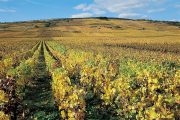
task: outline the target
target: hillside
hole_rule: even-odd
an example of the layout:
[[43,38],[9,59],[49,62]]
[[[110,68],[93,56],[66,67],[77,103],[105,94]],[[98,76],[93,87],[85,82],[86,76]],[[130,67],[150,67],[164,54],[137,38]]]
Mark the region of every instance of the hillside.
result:
[[[83,48],[81,49],[86,50],[100,51],[105,53],[109,53],[115,56],[124,52],[126,52],[128,56],[133,56],[134,52],[141,50],[142,51],[155,51],[159,53],[154,56],[158,56],[163,53],[167,53],[168,58],[173,58],[173,60],[177,60],[180,52],[180,27],[172,24],[172,22],[164,22],[150,21],[140,20],[118,19],[108,19],[89,18],[85,19],[63,19],[35,21],[24,22],[8,23],[4,23],[0,24],[0,35],[1,41],[20,40],[56,40],[61,41],[61,44],[67,45],[76,48]],[[132,55],[130,48],[131,49],[135,50]],[[128,53],[127,49],[130,50]],[[121,51],[121,53],[118,52]]]
[[149,119],[180,119],[180,88],[180,28],[179,23],[170,22],[139,20],[104,18],[87,18],[85,19],[63,19],[7,23],[1,23],[0,26],[0,114],[0,120],[60,120],[111,120],[130,119],[134,120]]
[[[112,19],[94,19],[88,18],[90,19],[60,19],[56,20],[38,21],[21,22],[11,23],[1,23],[0,26],[0,33],[1,31],[0,37],[3,38],[30,38],[51,37],[102,37],[136,37],[140,38],[147,37],[158,37],[167,36],[169,37],[174,36],[178,36],[179,30],[180,30],[179,26],[175,26],[168,24],[164,22],[158,22],[135,20]],[[42,31],[44,31],[48,34],[42,34]]]

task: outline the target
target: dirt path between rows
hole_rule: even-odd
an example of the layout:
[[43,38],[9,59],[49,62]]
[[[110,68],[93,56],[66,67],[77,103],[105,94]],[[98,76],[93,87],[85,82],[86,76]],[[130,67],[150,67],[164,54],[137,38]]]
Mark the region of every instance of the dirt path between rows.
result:
[[51,87],[51,78],[49,78],[48,73],[46,70],[46,66],[43,47],[44,47],[42,43],[41,46],[41,47],[39,59],[37,64],[35,68],[34,69],[37,74],[36,78],[32,80],[32,84],[27,87],[26,90],[26,95],[24,100],[23,101],[23,106],[25,106],[25,119],[28,120],[35,120],[33,119],[40,120],[57,120],[59,119],[59,115],[57,107],[55,107],[54,99]]

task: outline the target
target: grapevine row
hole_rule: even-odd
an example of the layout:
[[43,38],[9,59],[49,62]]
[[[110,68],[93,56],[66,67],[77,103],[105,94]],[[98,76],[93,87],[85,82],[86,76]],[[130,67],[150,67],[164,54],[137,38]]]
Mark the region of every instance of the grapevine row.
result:
[[96,55],[92,53],[74,50],[69,49],[69,50],[59,45],[54,42],[48,42],[50,52],[55,56],[61,60],[62,66],[55,66],[55,61],[51,55],[47,53],[49,52],[45,49],[45,56],[49,56],[47,62],[50,63],[49,66],[50,71],[52,74],[53,81],[52,86],[54,91],[54,95],[59,107],[60,112],[63,119],[93,119],[106,119],[104,118],[113,119],[118,119],[122,118],[131,119],[153,119],[160,118],[158,119],[167,118],[179,118],[179,92],[178,90],[179,86],[180,71],[176,65],[166,63],[165,65],[157,65],[148,63],[144,63],[126,59],[124,61],[112,60],[105,58],[101,55]]
[[[38,43],[30,50],[21,54],[16,56],[17,60],[15,65],[15,63],[13,64],[12,62],[14,61],[9,61],[6,66],[3,67],[5,73],[4,74],[6,75],[3,75],[8,77],[1,79],[0,85],[1,91],[0,89],[1,95],[1,100],[0,98],[1,104],[1,109],[0,118],[3,119],[10,119],[11,116],[11,119],[16,119],[18,113],[17,108],[20,101],[19,98],[20,97],[18,93],[17,94],[18,88],[17,82],[18,83],[21,76],[20,74],[19,74],[22,69],[22,65],[24,62],[25,61],[33,56],[34,52],[36,51],[40,44],[41,43]],[[12,60],[11,58],[8,59]],[[4,63],[5,65],[5,60]]]

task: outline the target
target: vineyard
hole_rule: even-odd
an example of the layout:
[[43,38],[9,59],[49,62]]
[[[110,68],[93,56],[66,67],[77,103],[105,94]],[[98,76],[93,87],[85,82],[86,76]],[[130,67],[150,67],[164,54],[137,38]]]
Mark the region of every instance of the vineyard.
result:
[[[170,25],[166,23],[150,23],[147,21],[113,20],[89,19],[71,19],[67,20],[58,20],[50,21],[47,25],[47,21],[40,21],[16,23],[6,23],[0,24],[0,120],[68,120],[136,120],[143,120],[166,119],[178,120],[180,117],[180,46],[179,36],[180,30],[177,26]],[[26,26],[26,30],[22,31]]]

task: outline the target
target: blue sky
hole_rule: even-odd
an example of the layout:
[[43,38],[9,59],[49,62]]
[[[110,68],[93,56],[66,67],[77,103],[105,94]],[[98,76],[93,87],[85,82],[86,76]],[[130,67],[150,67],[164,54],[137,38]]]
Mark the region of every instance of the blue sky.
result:
[[180,0],[0,0],[0,22],[10,22],[15,21],[32,20],[43,19],[60,18],[64,18],[95,17],[99,16],[116,17],[123,18],[144,19],[165,20],[176,21],[180,21]]

